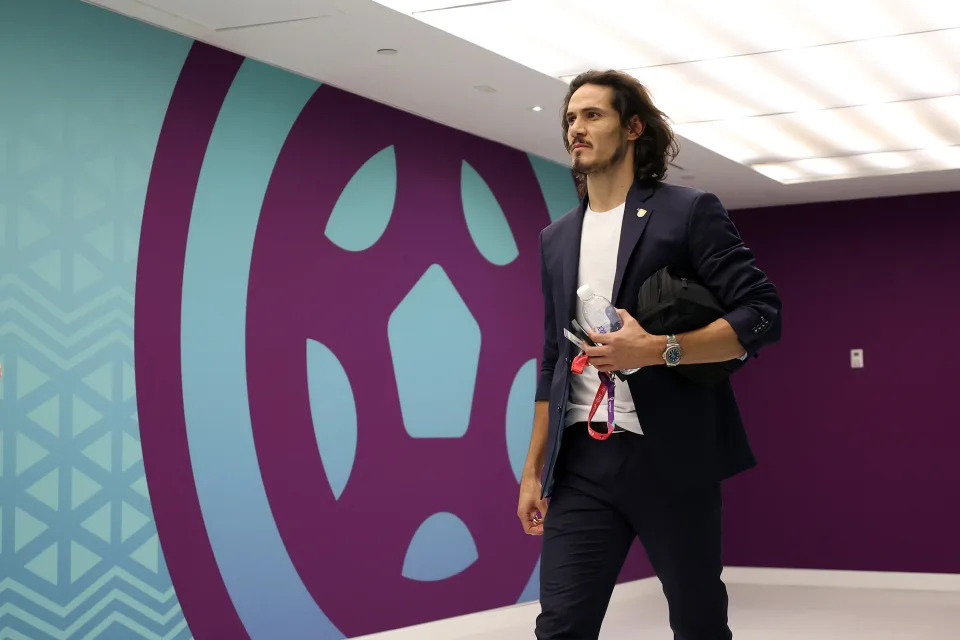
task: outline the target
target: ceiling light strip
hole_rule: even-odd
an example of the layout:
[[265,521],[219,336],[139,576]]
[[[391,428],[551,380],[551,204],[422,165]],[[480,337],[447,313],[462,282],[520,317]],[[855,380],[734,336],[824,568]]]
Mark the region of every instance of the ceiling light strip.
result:
[[685,121],[677,123],[683,125],[697,125],[722,123],[736,121],[758,119],[774,117],[800,115],[842,110],[903,104],[916,103],[956,97],[960,94],[954,92],[944,94],[877,102],[872,102],[857,104],[850,104],[839,106],[833,106],[797,111],[786,111],[754,114],[725,118]]
[[486,5],[500,4],[514,1],[512,0],[485,0],[477,2],[461,4],[429,9],[413,11],[409,15],[414,15],[438,12],[465,8],[478,7]]
[[960,169],[960,144],[947,147],[910,150],[902,152],[872,153],[840,157],[811,158],[793,161],[751,165],[752,169],[783,184],[797,184],[818,181],[898,175],[932,171],[946,171]]
[[[858,39],[846,40],[793,47],[725,55],[707,58],[701,58],[655,64],[634,68],[631,70],[663,68],[682,65],[721,61],[767,55],[813,50],[823,48],[859,44],[869,42],[887,40],[945,32],[960,31],[960,27],[944,27],[933,29],[923,30],[891,35],[884,35]],[[562,79],[576,77],[576,73],[568,73],[557,76]]]

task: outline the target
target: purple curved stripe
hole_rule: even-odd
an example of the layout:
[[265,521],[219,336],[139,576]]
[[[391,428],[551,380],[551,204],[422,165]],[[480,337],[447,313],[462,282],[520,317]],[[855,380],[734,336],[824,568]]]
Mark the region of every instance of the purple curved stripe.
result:
[[182,280],[187,237],[195,193],[207,146],[224,100],[244,58],[202,43],[195,43],[189,53],[172,96],[160,134],[145,201],[138,262],[135,307],[135,363],[138,411],[145,469],[160,541],[173,584],[192,635],[199,640],[240,639],[248,637],[224,586],[205,529],[194,482],[187,441],[181,382],[180,332]]
[[[537,354],[542,335],[537,232],[551,221],[527,155],[323,85],[305,106],[279,157],[264,200],[250,270],[247,318],[248,384],[252,425],[265,486],[285,546],[312,596],[347,637],[515,603],[538,559],[539,540],[523,535],[513,513],[518,486],[509,462],[504,431],[507,400],[514,371]],[[484,337],[469,430],[461,439],[412,439],[404,432],[388,341],[387,322],[392,310],[433,262],[444,268],[480,325]],[[304,345],[307,338],[318,340],[338,355],[355,389],[358,425],[357,459],[343,495],[337,501],[325,476],[310,411]],[[395,145],[398,171],[396,205],[385,234],[368,250],[357,253],[338,248],[323,233],[339,195],[352,176],[370,157],[389,145]],[[480,559],[461,574],[439,582],[416,582],[401,576],[405,552],[418,527],[428,516],[451,510],[467,524],[477,544]],[[464,220],[460,183],[462,160],[468,161],[485,179],[502,206],[517,243],[520,257],[505,267],[490,266],[474,245]],[[444,345],[431,344],[427,327],[423,336],[410,336],[437,353],[437,375],[443,375]],[[360,608],[350,586],[360,579],[366,605]],[[344,113],[361,127],[331,126]]]

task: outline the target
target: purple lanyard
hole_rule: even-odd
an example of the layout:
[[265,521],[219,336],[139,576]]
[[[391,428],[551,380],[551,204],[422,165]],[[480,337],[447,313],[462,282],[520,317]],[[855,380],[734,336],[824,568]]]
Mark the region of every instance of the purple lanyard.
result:
[[[614,432],[615,424],[615,383],[611,376],[604,372],[598,372],[601,382],[591,408],[587,422],[589,434],[597,440],[607,440]],[[605,394],[607,396],[608,428],[607,433],[600,433],[592,429],[591,423]],[[582,353],[573,360],[571,370],[576,374],[581,374],[587,363],[587,357]]]

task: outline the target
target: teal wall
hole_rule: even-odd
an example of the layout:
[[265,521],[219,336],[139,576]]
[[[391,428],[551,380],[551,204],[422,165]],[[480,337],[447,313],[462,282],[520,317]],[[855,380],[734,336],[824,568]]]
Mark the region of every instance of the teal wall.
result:
[[184,638],[190,636],[161,554],[142,461],[133,370],[133,303],[141,214],[155,148],[169,99],[191,41],[73,1],[1,0],[0,9],[0,341],[4,375],[0,382],[0,638]]
[[[266,610],[243,610],[245,600],[229,587],[231,575],[261,576],[255,547],[245,574],[222,564],[213,579],[229,596],[222,611],[190,590],[187,568],[198,560],[174,535],[159,534],[155,495],[193,484],[204,472],[239,488],[248,477],[230,479],[231,465],[199,467],[197,439],[191,451],[193,466],[164,467],[164,460],[142,445],[137,387],[151,382],[155,372],[134,367],[134,308],[152,301],[137,285],[144,208],[168,109],[194,42],[73,0],[0,0],[0,364],[0,638],[43,640],[50,638],[223,638],[216,621],[233,617],[249,637],[309,637]],[[242,63],[230,102],[230,117],[220,117],[200,183],[193,220],[190,256],[199,256],[201,214],[220,215],[222,201],[209,199],[214,175],[221,187],[234,183],[263,194],[284,138],[319,85],[249,61]],[[504,192],[485,183],[483,162],[456,161],[456,185],[463,202],[462,238],[470,238],[484,269],[521,268],[515,292],[534,310],[540,306],[535,250],[537,231],[576,203],[568,171],[551,163],[484,143],[485,154],[504,166],[521,159],[529,176],[522,210],[503,213]],[[406,431],[417,438],[462,438],[473,411],[493,397],[510,425],[497,427],[494,452],[503,488],[495,499],[508,516],[515,502],[516,470],[522,461],[533,404],[526,399],[540,343],[528,339],[516,367],[496,373],[499,381],[461,390],[455,383],[448,402],[424,412],[422,387],[392,388],[391,401],[409,415]],[[474,542],[459,518],[436,513],[402,544],[405,562],[391,569],[398,584],[451,591],[442,581],[459,574],[479,580],[476,603],[506,604],[535,597],[535,553],[513,570],[509,588],[469,571],[492,571],[483,532],[473,527]],[[340,248],[361,255],[392,223],[418,235],[415,218],[391,223],[392,194],[406,164],[390,147],[377,151],[327,210],[326,235]],[[411,325],[392,337],[399,350],[417,340],[416,293],[477,324],[473,358],[485,362],[480,329],[492,330],[477,308],[495,298],[475,298],[495,272],[454,266],[464,252],[451,256],[427,246],[422,280],[405,283]],[[330,453],[343,451],[339,433],[315,419],[309,426],[336,500],[348,505],[350,465]],[[341,353],[338,360],[320,335],[307,344],[310,379],[301,382],[315,409],[324,405],[325,376],[357,366]],[[204,273],[185,285],[185,313],[200,322],[185,326],[184,340],[197,339],[191,360],[203,369],[204,323],[215,323],[217,310],[204,307],[203,286],[218,286]],[[461,533],[472,554],[466,563],[438,551],[431,531]],[[388,626],[394,618],[355,621],[334,612],[330,631],[315,631],[324,640],[365,625]],[[188,411],[213,388],[190,368],[182,381]],[[243,254],[237,231],[209,225],[208,244]],[[310,588],[311,608],[328,609],[323,590],[302,563],[296,568]],[[439,137],[417,151],[427,153],[463,135],[425,122]],[[212,442],[236,443],[233,422],[222,420]],[[422,621],[454,611],[428,602],[411,621]],[[358,407],[335,415],[357,418],[363,443],[363,402],[354,386]],[[458,434],[439,433],[446,415],[458,415]],[[274,138],[258,122],[285,121]],[[175,531],[180,523],[168,514],[160,531]],[[364,215],[380,229],[373,236],[360,225]],[[287,85],[292,93],[271,93],[273,102],[256,96]],[[254,184],[237,171],[245,166],[257,169]],[[258,210],[250,210],[250,232],[256,230]],[[168,269],[174,278],[185,266],[171,262]],[[476,362],[464,379],[477,380]],[[241,114],[234,109],[242,97],[248,102]],[[373,428],[393,428],[381,418]],[[389,317],[378,325],[387,336]],[[517,523],[517,545],[525,543]],[[265,143],[274,157],[262,157]],[[385,507],[403,510],[402,501]]]

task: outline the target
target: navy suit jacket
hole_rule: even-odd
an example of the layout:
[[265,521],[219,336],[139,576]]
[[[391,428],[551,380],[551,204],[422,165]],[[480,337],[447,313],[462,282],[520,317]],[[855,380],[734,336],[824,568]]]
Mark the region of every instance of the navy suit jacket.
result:
[[[670,265],[693,270],[727,310],[725,317],[750,357],[781,337],[781,303],[776,288],[756,265],[752,251],[746,247],[719,199],[711,193],[669,184],[636,182],[626,198],[612,297],[613,304],[635,316],[640,285],[660,268]],[[646,442],[644,450],[656,474],[671,486],[682,487],[726,478],[756,465],[730,382],[708,387],[688,380],[664,365],[644,368],[627,379]],[[582,223],[587,199],[540,233],[541,273],[544,302],[544,344],[535,400],[550,402],[549,432],[543,478],[543,497],[552,494],[555,467],[561,444],[572,373],[569,368],[578,349],[563,336],[575,314]]]

